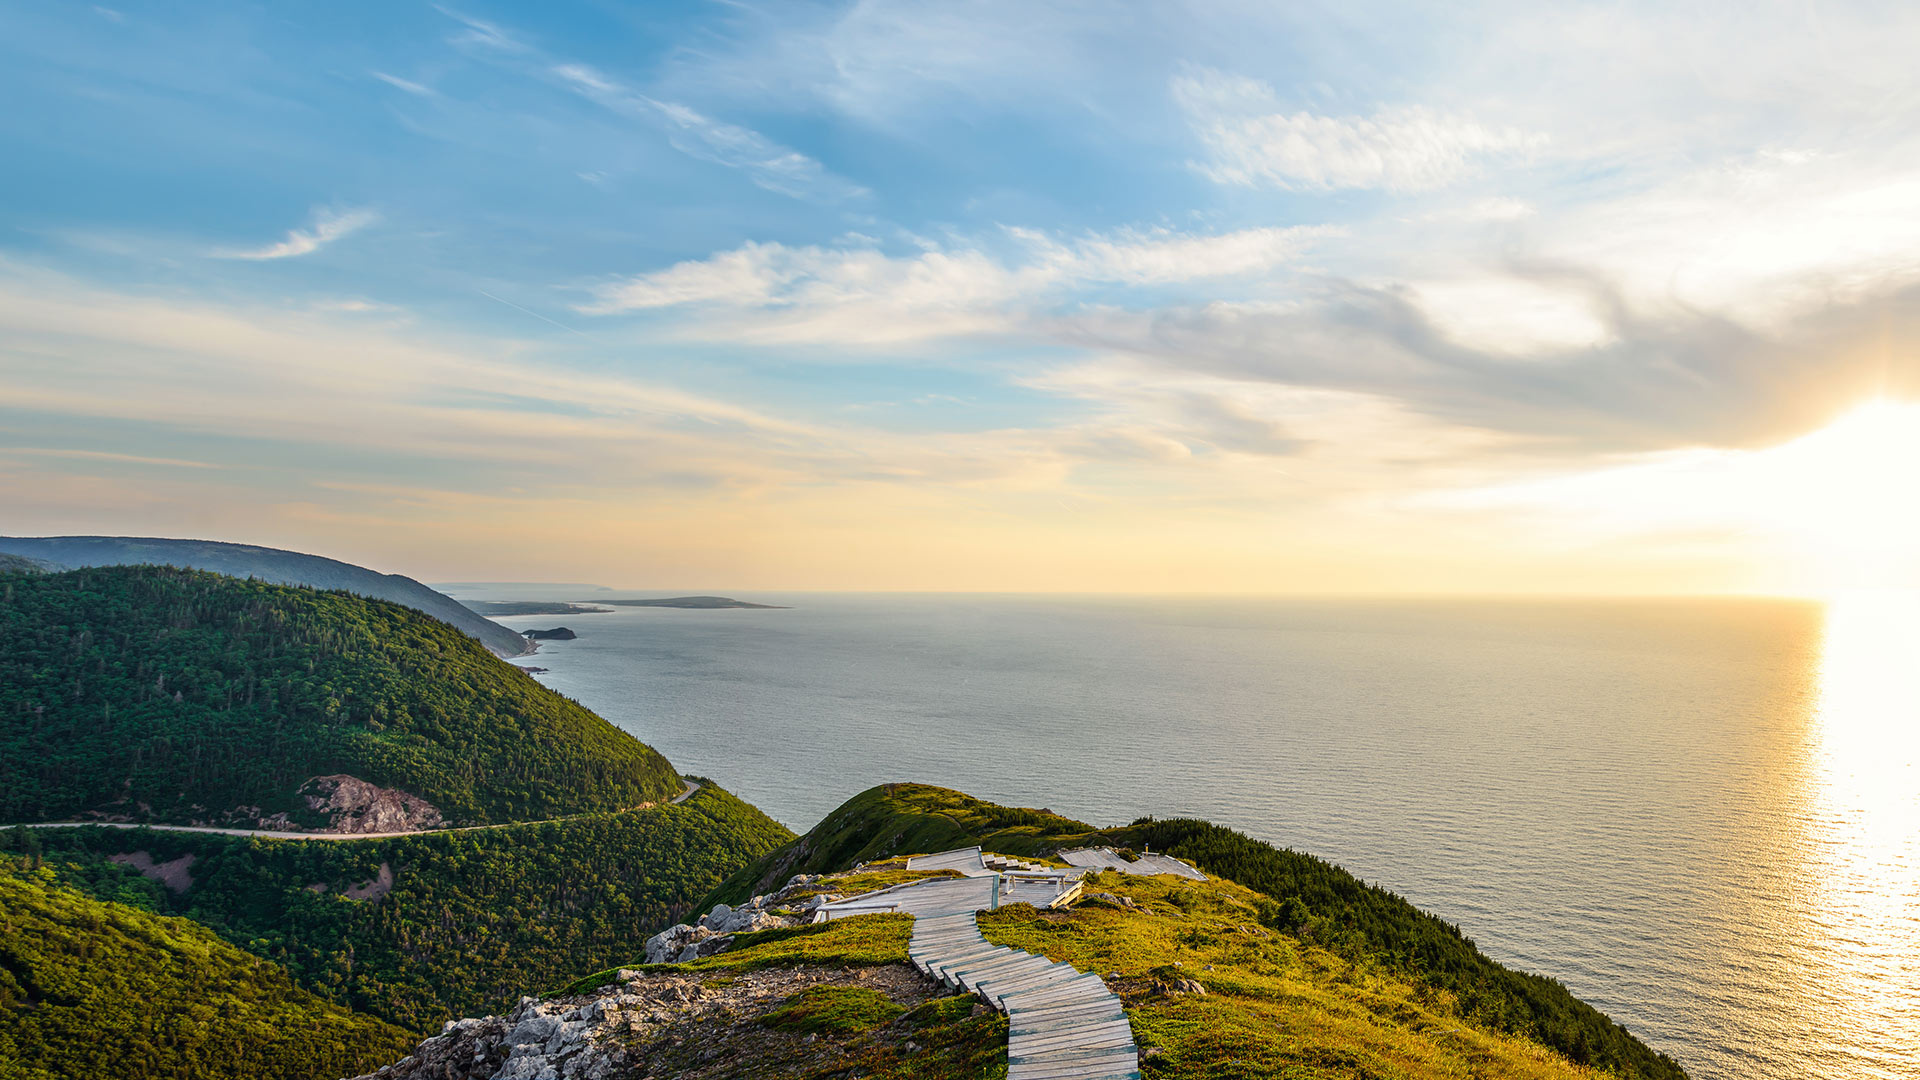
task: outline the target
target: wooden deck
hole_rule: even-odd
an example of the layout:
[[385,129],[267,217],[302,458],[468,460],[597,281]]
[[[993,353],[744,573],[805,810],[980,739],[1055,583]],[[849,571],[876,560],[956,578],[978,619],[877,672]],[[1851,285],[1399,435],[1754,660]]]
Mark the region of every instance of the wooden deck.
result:
[[1172,874],[1194,880],[1207,881],[1206,875],[1186,862],[1166,855],[1150,853],[1138,856],[1137,861],[1130,862],[1122,857],[1112,848],[1086,848],[1061,853],[1059,857],[1073,866],[1103,870],[1116,870],[1127,874],[1138,875]]
[[1053,869],[1042,864],[984,851],[977,846],[928,855],[914,856],[908,859],[907,868],[911,870],[955,870],[968,877],[984,877],[1003,871],[1042,871]]
[[[974,914],[998,903],[1047,901],[1038,907],[1064,903],[1079,892],[1078,873],[1040,869],[916,882],[823,906],[820,917],[828,919],[879,910],[905,912],[916,917],[908,952],[916,968],[951,987],[981,996],[1009,1016],[1008,1080],[1140,1080],[1137,1046],[1121,1003],[1098,976],[1026,951],[988,944],[978,929]],[[963,869],[968,852],[949,852],[909,862],[914,868]]]

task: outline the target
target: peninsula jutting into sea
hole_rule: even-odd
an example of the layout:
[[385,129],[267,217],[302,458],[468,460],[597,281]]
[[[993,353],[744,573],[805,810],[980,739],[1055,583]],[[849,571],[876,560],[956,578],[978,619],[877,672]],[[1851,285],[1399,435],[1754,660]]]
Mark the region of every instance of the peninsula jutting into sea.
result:
[[431,1],[0,4],[0,402],[0,1080],[1920,1080],[1920,422],[1920,4],[1777,4],[808,0]]

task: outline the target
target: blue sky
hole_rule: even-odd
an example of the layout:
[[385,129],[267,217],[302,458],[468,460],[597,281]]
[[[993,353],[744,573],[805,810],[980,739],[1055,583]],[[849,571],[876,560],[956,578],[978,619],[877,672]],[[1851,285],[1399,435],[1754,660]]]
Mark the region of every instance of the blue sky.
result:
[[[1673,9],[1666,5],[784,4],[10,4],[0,19],[0,493],[12,507],[5,531],[204,534],[318,550],[424,576],[800,587],[1649,591],[1800,588],[1812,571],[1765,515],[1676,513],[1705,453],[1726,464],[1804,436],[1867,400],[1915,393],[1911,340],[1920,232],[1920,95],[1908,71],[1916,16],[1900,4]],[[1678,469],[1660,497],[1594,507],[1564,497],[1612,469]],[[588,540],[532,556],[507,542],[540,521]]]

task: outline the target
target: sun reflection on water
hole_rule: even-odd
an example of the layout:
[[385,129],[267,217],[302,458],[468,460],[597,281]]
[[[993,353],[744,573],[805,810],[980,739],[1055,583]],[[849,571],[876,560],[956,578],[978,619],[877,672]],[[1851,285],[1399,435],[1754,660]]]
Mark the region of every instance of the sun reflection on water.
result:
[[1834,1076],[1910,1077],[1920,1065],[1920,595],[1904,589],[1846,594],[1828,603],[1811,746],[1812,797],[1807,821],[1812,892],[1819,897],[1812,914],[1826,940],[1804,974],[1809,1022],[1828,1030]]

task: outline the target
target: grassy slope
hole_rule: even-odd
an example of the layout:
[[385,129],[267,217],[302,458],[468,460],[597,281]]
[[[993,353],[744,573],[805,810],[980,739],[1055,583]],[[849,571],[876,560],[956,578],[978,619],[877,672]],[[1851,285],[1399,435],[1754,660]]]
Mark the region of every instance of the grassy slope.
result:
[[[1527,1039],[1465,1021],[1456,1013],[1451,995],[1261,926],[1258,912],[1270,900],[1224,879],[1197,883],[1165,876],[1149,878],[1108,873],[1090,880],[1087,890],[1131,899],[1133,908],[1087,899],[1067,912],[1042,912],[1021,904],[981,916],[982,933],[991,941],[1047,956],[1102,975],[1125,1005],[1149,1080],[1394,1078],[1420,1080],[1469,1076],[1490,1080],[1598,1080],[1600,1074]],[[913,923],[906,915],[877,915],[742,936],[729,951],[683,965],[629,965],[644,971],[720,975],[774,965],[852,966],[902,961]],[[997,1077],[1005,1059],[982,1048],[913,1074],[939,1080]],[[899,874],[885,871],[824,880],[819,888],[844,895]],[[573,994],[617,981],[618,968],[579,980],[560,993]],[[828,1005],[799,996],[786,1008],[808,1016]],[[1205,994],[1177,989],[1177,980],[1197,981]],[[872,1002],[864,998],[836,1003],[849,1009]]]
[[0,865],[0,1079],[18,1080],[119,1080],[135,1078],[312,1078],[348,1075],[404,1055],[413,1038],[398,1028],[325,1002],[296,988],[283,970],[227,944],[195,923],[89,898],[53,883],[54,873],[9,860]]
[[[643,972],[695,975],[707,987],[724,987],[742,972],[772,968],[796,969],[816,981],[756,1021],[730,1011],[718,1015],[711,1029],[680,1040],[680,1047],[658,1047],[646,1063],[646,1075],[668,1077],[694,1073],[707,1080],[999,1080],[1006,1075],[1007,1019],[983,1007],[970,995],[935,998],[902,1015],[873,990],[854,985],[853,972],[879,965],[906,964],[912,921],[905,915],[860,916],[817,925],[739,935],[727,952],[682,965],[638,965]],[[754,1054],[755,1028],[804,1035],[823,1044],[815,1053],[795,1058],[779,1040],[765,1041]],[[557,994],[580,994],[617,982],[617,968],[581,980]],[[713,1052],[729,1043],[745,1044],[750,1052],[733,1052],[713,1061]]]
[[0,822],[56,820],[99,808],[158,822],[182,822],[240,805],[306,813],[293,793],[309,777],[342,772],[426,798],[453,823],[501,822],[625,808],[678,793],[681,780],[662,756],[590,712],[544,687],[444,623],[397,604],[171,568],[109,567],[46,575],[0,575],[0,633],[10,644],[0,659]]
[[[431,1030],[446,1018],[502,1010],[530,986],[553,985],[585,970],[643,954],[646,937],[669,924],[728,873],[790,839],[793,834],[724,790],[708,785],[684,804],[482,831],[356,842],[246,840],[208,835],[92,829],[0,831],[0,846],[34,846],[77,867],[73,884],[101,896],[144,892],[157,907],[193,918],[251,952],[284,965],[307,990],[418,1031]],[[111,853],[137,850],[163,862],[192,853],[194,885],[184,897],[172,897],[104,862]],[[393,890],[375,903],[346,899],[342,888],[376,877],[383,862],[395,872]]]
[[1448,999],[1453,1014],[1491,1030],[1528,1037],[1572,1059],[1631,1077],[1670,1080],[1684,1076],[1677,1063],[1649,1048],[1552,979],[1514,971],[1484,956],[1459,929],[1321,859],[1268,845],[1201,821],[1142,822],[1109,831],[1039,811],[996,806],[954,791],[925,785],[897,784],[870,789],[847,802],[806,835],[735,874],[695,907],[728,902],[777,886],[793,874],[826,872],[896,854],[937,851],[976,843],[1007,854],[1036,855],[1083,845],[1144,846],[1188,859],[1211,874],[1234,880],[1261,894],[1256,916],[1261,924],[1386,975],[1410,981]]
[[863,862],[906,852],[935,852],[979,843],[1005,854],[1033,855],[1061,846],[1062,838],[1093,835],[1095,827],[1046,812],[995,805],[953,790],[918,784],[889,784],[870,789],[845,802],[806,834],[732,876],[696,906],[698,910],[722,902],[733,904],[783,885],[793,874],[837,872]]
[[[1108,872],[1087,887],[1134,900],[1139,910],[1086,902],[1067,913],[1040,912],[1025,904],[1005,907],[979,919],[988,941],[1031,951],[1104,975],[1127,1007],[1148,1080],[1198,1080],[1213,1077],[1475,1077],[1487,1080],[1586,1080],[1597,1075],[1527,1039],[1461,1021],[1448,995],[1262,927],[1255,913],[1262,896],[1221,879],[1197,884],[1168,876],[1135,877]],[[1181,991],[1178,980],[1193,980],[1205,994]]]

